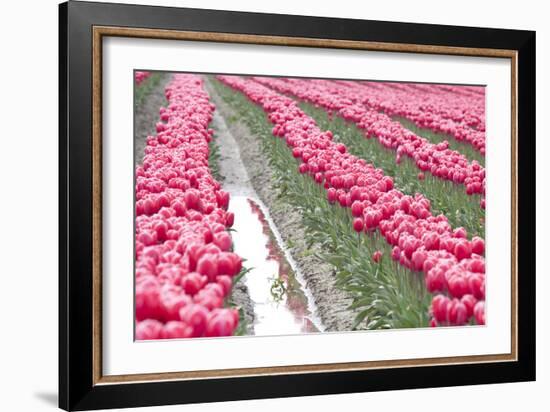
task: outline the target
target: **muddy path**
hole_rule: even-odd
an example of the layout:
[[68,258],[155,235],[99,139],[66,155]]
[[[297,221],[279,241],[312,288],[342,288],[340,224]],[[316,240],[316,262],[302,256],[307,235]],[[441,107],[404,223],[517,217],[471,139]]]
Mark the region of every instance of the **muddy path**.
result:
[[296,264],[305,281],[305,287],[312,295],[317,313],[326,331],[332,332],[341,331],[350,331],[358,311],[348,309],[353,300],[351,294],[335,287],[335,275],[332,267],[316,257],[311,248],[307,246],[305,240],[305,234],[300,213],[288,205],[283,204],[277,200],[277,194],[272,187],[273,175],[267,167],[268,160],[262,151],[260,141],[238,117],[233,109],[224,102],[211,83],[208,78],[205,84],[211,98],[217,109],[217,113],[226,119],[226,125],[234,138],[243,164],[246,165],[246,172],[254,190],[268,210],[285,246],[285,250],[290,254],[291,258]]
[[159,110],[161,106],[165,106],[167,102],[164,94],[165,88],[171,79],[172,75],[168,73],[162,73],[160,80],[156,86],[150,92],[139,106],[134,108],[134,165],[136,166],[142,163],[145,149],[147,136],[156,134],[156,123],[160,120]]
[[[247,189],[251,187],[248,179],[244,167],[240,161],[238,150],[235,146],[234,139],[228,131],[224,121],[216,110],[210,126],[215,130],[215,138],[213,144],[217,146],[220,155],[216,162],[220,176],[219,180],[224,190],[230,193],[232,197],[236,195],[250,196],[253,192]],[[234,286],[231,297],[233,304],[243,309],[246,325],[246,335],[254,335],[254,323],[255,319],[254,304],[250,296],[249,289],[243,279]]]
[[223,189],[231,194],[230,211],[235,212],[235,222],[232,234],[235,252],[245,259],[245,266],[250,270],[236,288],[232,297],[233,302],[243,308],[249,335],[278,335],[316,332],[324,330],[321,320],[317,315],[313,296],[305,291],[305,279],[300,272],[298,266],[289,253],[285,253],[282,237],[271,217],[269,209],[263,203],[255,188],[241,157],[241,149],[219,110],[217,110],[210,126],[215,130],[213,143],[219,153],[216,162]]

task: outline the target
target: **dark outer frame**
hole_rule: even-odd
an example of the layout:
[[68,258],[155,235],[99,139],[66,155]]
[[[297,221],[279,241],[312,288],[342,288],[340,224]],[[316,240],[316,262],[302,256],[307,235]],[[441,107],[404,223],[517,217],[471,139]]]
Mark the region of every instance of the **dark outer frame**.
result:
[[[494,29],[281,15],[70,1],[59,6],[59,305],[59,407],[68,410],[81,410],[282,397],[524,381],[535,380],[535,32]],[[110,26],[134,28],[226,33],[375,42],[400,44],[511,50],[516,52],[517,82],[517,172],[517,227],[518,273],[517,304],[517,361],[389,368],[343,371],[298,373],[253,376],[129,383],[98,384],[94,378],[93,343],[93,282],[92,269],[94,258],[93,208],[92,131],[92,46],[93,26]]]

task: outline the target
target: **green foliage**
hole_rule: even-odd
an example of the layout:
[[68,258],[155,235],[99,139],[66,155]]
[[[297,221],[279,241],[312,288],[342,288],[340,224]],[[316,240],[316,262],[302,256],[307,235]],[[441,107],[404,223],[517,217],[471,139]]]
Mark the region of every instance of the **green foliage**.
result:
[[[428,326],[428,310],[431,299],[424,286],[422,276],[397,265],[390,258],[391,249],[384,240],[375,235],[357,234],[352,230],[352,217],[348,210],[331,204],[327,201],[325,191],[310,178],[299,173],[297,161],[293,157],[284,140],[274,137],[271,133],[271,125],[262,109],[252,103],[243,95],[230,89],[217,81],[213,81],[214,86],[223,99],[236,111],[239,117],[260,140],[263,152],[269,160],[269,164],[274,176],[271,187],[280,198],[300,211],[306,234],[306,241],[310,246],[316,244],[317,257],[333,266],[335,275],[335,286],[349,292],[353,297],[353,303],[350,309],[357,308],[360,312],[353,327],[372,329],[415,327]],[[383,251],[383,257],[380,263],[375,263],[371,257],[375,250]]]
[[287,292],[287,287],[283,279],[282,279],[277,275],[268,279],[271,281],[270,293],[272,297],[275,302],[280,303],[284,298]]
[[[212,175],[218,182],[223,183],[224,177],[221,175],[219,161],[220,163],[220,149],[217,143],[215,138],[209,142],[209,152],[208,161],[210,170]],[[215,131],[214,138],[217,134],[216,128],[211,125]]]
[[[233,279],[233,285],[235,285],[240,282],[243,277],[249,272],[255,268],[252,267],[248,268],[243,266],[243,267],[238,275],[236,275]],[[243,262],[245,261],[243,258]]]
[[243,308],[238,307],[239,317],[239,323],[236,330],[235,330],[233,335],[236,336],[247,336],[248,334],[248,322],[247,322]]

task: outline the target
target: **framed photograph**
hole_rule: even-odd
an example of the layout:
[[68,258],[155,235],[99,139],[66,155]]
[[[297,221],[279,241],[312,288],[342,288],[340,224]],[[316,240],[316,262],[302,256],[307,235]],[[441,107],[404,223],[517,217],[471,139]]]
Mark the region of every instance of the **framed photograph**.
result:
[[69,1],[60,5],[60,140],[59,407],[68,410],[81,410],[535,380],[535,32],[524,31]]

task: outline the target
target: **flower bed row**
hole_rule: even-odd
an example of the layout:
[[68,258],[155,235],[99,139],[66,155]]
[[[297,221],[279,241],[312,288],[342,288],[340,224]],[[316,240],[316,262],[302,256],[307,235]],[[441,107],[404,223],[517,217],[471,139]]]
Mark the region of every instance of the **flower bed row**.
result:
[[446,92],[433,85],[423,85],[422,89],[405,84],[398,84],[379,82],[346,82],[347,86],[358,93],[356,97],[364,104],[377,110],[381,110],[392,116],[401,116],[411,121],[419,127],[450,135],[459,141],[468,143],[481,153],[485,155],[485,117],[484,96],[476,94],[467,96],[450,91]]
[[[366,83],[372,85],[387,85],[396,88],[408,91],[411,89],[433,94],[444,95],[451,99],[456,98],[456,96],[463,96],[475,99],[480,98],[484,98],[485,94],[485,88],[481,86],[457,86],[438,84],[408,83],[378,82],[361,81],[359,83]],[[342,82],[347,83],[347,81],[343,81],[335,80],[339,83]],[[476,103],[481,105],[481,102]],[[470,108],[465,109],[470,111]]]
[[[485,169],[475,160],[470,163],[463,155],[456,151],[449,149],[446,142],[434,144],[406,129],[398,122],[392,120],[387,115],[367,108],[362,104],[354,102],[346,93],[342,87],[330,86],[329,82],[322,80],[283,79],[259,77],[254,77],[254,80],[277,91],[294,95],[303,100],[322,107],[331,112],[336,112],[345,119],[354,123],[360,128],[364,130],[367,138],[374,137],[385,147],[396,152],[396,163],[400,162],[403,156],[410,158],[422,172],[429,172],[436,177],[464,186],[468,195],[478,194],[485,195]],[[481,207],[485,207],[485,199],[481,199]]]
[[136,168],[136,228],[135,297],[136,339],[158,339],[221,336],[233,335],[238,325],[239,315],[236,309],[224,308],[225,298],[230,295],[234,276],[241,271],[242,259],[232,251],[232,239],[226,228],[233,226],[234,215],[228,211],[229,194],[220,189],[220,185],[212,176],[209,167],[209,144],[214,130],[208,129],[215,107],[210,102],[200,77],[186,74],[176,74],[166,88],[167,107],[160,108],[160,122],[156,124],[157,135],[148,137],[142,165]]
[[[325,190],[328,201],[349,209],[354,217],[353,228],[359,232],[365,232],[370,235],[379,232],[388,244],[393,245],[392,258],[401,265],[414,271],[424,272],[427,289],[432,293],[440,293],[442,297],[435,297],[432,312],[434,325],[462,325],[473,319],[478,323],[484,323],[485,269],[483,254],[484,241],[478,237],[467,241],[465,230],[460,228],[453,231],[444,215],[432,216],[429,200],[418,194],[414,197],[408,196],[393,188],[393,179],[364,160],[349,154],[345,145],[333,142],[331,131],[320,131],[313,119],[306,115],[294,101],[252,80],[247,80],[237,76],[217,76],[220,81],[244,94],[254,103],[262,107],[273,124],[273,135],[282,138],[291,149],[293,155],[299,162],[298,169],[301,174],[309,176]],[[380,260],[381,256],[377,254],[373,259]],[[441,310],[446,301],[444,316]]]
[[137,85],[139,85],[144,81],[151,76],[151,72],[145,71],[136,71],[135,74],[135,81]]
[[484,87],[480,86],[457,86],[438,84],[440,85],[433,85],[434,89],[438,89],[442,91],[449,92],[460,95],[469,96],[467,97],[483,96],[485,95],[485,91]]

